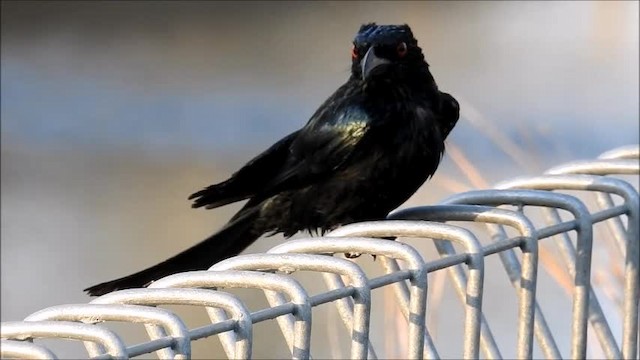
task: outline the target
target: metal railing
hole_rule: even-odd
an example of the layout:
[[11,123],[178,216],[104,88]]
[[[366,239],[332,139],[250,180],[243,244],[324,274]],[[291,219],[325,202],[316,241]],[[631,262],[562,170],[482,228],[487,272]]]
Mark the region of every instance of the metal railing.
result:
[[[561,358],[559,347],[536,296],[542,244],[550,240],[558,247],[565,269],[572,278],[570,292],[572,300],[570,358],[581,359],[587,357],[589,326],[606,358],[638,358],[638,316],[640,245],[640,209],[637,185],[627,180],[638,180],[640,149],[637,145],[613,149],[594,160],[575,162],[556,167],[540,176],[517,179],[498,184],[495,189],[471,191],[454,195],[438,205],[408,208],[391,213],[388,220],[352,224],[337,229],[322,237],[291,240],[273,248],[265,254],[241,255],[216,264],[208,270],[175,274],[156,281],[149,288],[118,291],[100,297],[87,304],[53,306],[30,315],[23,321],[1,322],[1,350],[3,358],[56,359],[54,352],[34,339],[70,339],[84,342],[88,356],[95,359],[128,358],[155,352],[159,358],[190,359],[192,341],[218,335],[227,358],[251,358],[254,341],[254,323],[276,320],[293,359],[310,359],[314,307],[329,303],[335,305],[350,335],[350,359],[377,358],[375,344],[369,339],[373,289],[392,286],[400,310],[407,324],[407,358],[439,358],[438,348],[426,324],[429,274],[447,269],[464,310],[464,335],[460,340],[463,358],[502,358],[501,351],[482,310],[486,259],[493,254],[498,255],[518,299],[516,354],[517,358],[531,358],[536,344],[544,358]],[[612,329],[591,282],[593,247],[603,243],[613,244],[624,257],[622,321],[622,329]],[[122,337],[100,324],[112,321],[142,323],[150,340],[134,345],[126,345]],[[179,316],[161,306],[186,305],[206,308],[211,324],[189,329]],[[264,291],[270,307],[251,312],[241,298],[224,290],[233,288],[256,288]],[[322,273],[328,290],[313,295],[290,274],[301,271]],[[371,276],[354,261],[333,255],[344,254],[374,255],[384,271],[382,276]],[[406,243],[409,238],[430,239],[441,256],[427,262],[416,248]],[[594,225],[603,222],[608,225],[606,236],[596,236]],[[590,194],[596,194],[596,208],[590,210],[585,199]],[[528,213],[531,208],[540,209],[542,216]],[[483,226],[466,226],[465,222],[472,222]]]

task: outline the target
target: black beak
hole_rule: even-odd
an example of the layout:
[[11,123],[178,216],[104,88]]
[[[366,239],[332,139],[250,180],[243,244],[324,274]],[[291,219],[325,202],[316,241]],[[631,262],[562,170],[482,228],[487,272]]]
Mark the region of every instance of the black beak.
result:
[[365,55],[361,62],[362,75],[363,79],[367,79],[372,70],[382,65],[388,64],[391,62],[386,59],[375,56],[375,47],[371,46]]

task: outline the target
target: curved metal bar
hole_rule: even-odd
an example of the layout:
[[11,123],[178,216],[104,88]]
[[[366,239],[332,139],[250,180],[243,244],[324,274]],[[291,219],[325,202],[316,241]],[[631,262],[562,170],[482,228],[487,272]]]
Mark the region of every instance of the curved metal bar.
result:
[[573,312],[571,358],[586,358],[587,323],[589,303],[590,279],[593,234],[590,214],[584,204],[573,196],[538,190],[479,190],[458,194],[448,198],[442,203],[457,204],[467,204],[490,205],[494,206],[505,205],[554,207],[569,211],[575,218],[573,228],[577,234],[577,261],[574,273],[575,294],[573,300]]
[[[609,229],[613,235],[615,240],[614,242],[621,254],[626,254],[627,233],[620,217],[616,216],[608,219],[607,224]],[[609,193],[605,193],[597,192],[596,197],[597,203],[600,209],[604,210],[611,209],[615,207],[614,201]]]
[[[478,358],[480,346],[480,326],[483,321],[482,310],[482,303],[484,272],[484,261],[480,245],[474,234],[463,228],[451,225],[421,221],[388,220],[383,222],[364,222],[347,225],[330,232],[332,236],[411,237],[417,237],[447,240],[459,243],[467,250],[466,257],[469,270],[469,280],[466,285],[459,281],[455,281],[456,289],[460,292],[465,292],[465,337],[463,353],[463,358]],[[488,353],[500,357],[497,348],[489,344],[484,348]],[[458,266],[450,269],[461,269]]]
[[[626,232],[625,281],[624,300],[623,343],[621,355],[612,333],[601,309],[595,293],[591,290],[592,302],[590,308],[592,315],[592,323],[608,358],[634,358],[637,351],[638,323],[638,295],[640,291],[640,275],[639,271],[640,255],[640,199],[636,190],[628,183],[622,180],[608,177],[588,175],[548,175],[532,178],[516,179],[502,183],[498,186],[505,188],[531,188],[547,190],[579,190],[605,192],[618,195],[623,198],[627,208],[628,224]],[[559,215],[555,212],[550,214],[554,222],[559,220]]]
[[[638,301],[640,295],[639,271],[638,260],[640,249],[637,226],[638,218],[634,219],[629,217],[629,224],[635,219],[633,228],[634,234],[630,234],[628,245],[626,252],[625,279],[624,320],[623,328],[622,355],[624,359],[633,359],[637,357],[638,351]],[[633,160],[598,160],[589,163],[573,165],[574,166],[562,166],[550,169],[547,173],[552,174],[585,174],[608,175],[616,174],[621,175],[636,175],[640,173],[640,162]],[[613,206],[613,201],[609,198],[604,198],[600,197],[599,200],[607,206]],[[619,219],[614,221],[614,228],[621,229],[622,225]],[[630,226],[627,232],[631,230]]]
[[[621,166],[612,160],[600,160],[599,161],[603,163],[608,161],[612,164],[608,167],[602,166],[598,169],[597,174],[603,176],[617,174],[628,175],[633,173],[637,175],[640,169],[636,168],[636,171],[631,170],[626,166]],[[622,240],[626,232],[620,218],[617,217],[612,219],[612,225],[611,229],[616,237],[620,249],[624,254],[626,251],[626,241]],[[595,172],[591,169],[586,169],[582,167],[572,168],[551,169],[547,173],[556,175],[565,174],[592,174]],[[614,205],[612,198],[607,194],[596,193],[597,197],[600,206],[604,208],[612,208]],[[607,191],[605,190],[595,190],[598,191]],[[637,192],[635,192],[637,198]]]
[[[123,290],[107,294],[97,298],[90,303],[97,304],[121,304],[155,306],[162,305],[192,305],[210,308],[214,307],[223,309],[230,314],[234,322],[232,330],[236,333],[235,348],[231,358],[238,359],[250,359],[252,352],[253,329],[250,311],[240,299],[229,293],[205,289],[171,288],[148,288],[146,289],[139,289]],[[219,330],[213,324],[189,331],[191,341],[207,336],[218,334]],[[150,335],[157,339],[168,336],[163,328],[152,325],[145,324]]]
[[53,360],[58,359],[54,353],[46,347],[27,342],[22,341],[4,340],[0,340],[0,356],[4,359],[14,358],[17,359],[49,359]]
[[544,173],[553,175],[570,174],[608,175],[611,174],[625,174],[632,175],[637,174],[640,170],[640,165],[637,161],[625,159],[597,159],[599,160],[578,161],[565,164],[549,169]]
[[512,242],[514,247],[521,248],[523,255],[522,270],[515,272],[505,263],[505,268],[515,288],[519,290],[519,301],[517,357],[521,359],[532,357],[532,346],[534,330],[534,321],[535,297],[537,285],[538,241],[534,226],[525,216],[517,212],[485,206],[471,205],[438,205],[409,208],[397,211],[389,215],[390,219],[411,219],[431,221],[468,221],[506,225],[518,230],[523,237],[514,239],[507,239],[506,233],[494,229],[494,235],[498,235],[500,240]]
[[257,255],[243,255],[227,259],[213,266],[210,270],[226,270],[230,269],[243,270],[276,270],[289,272],[302,270],[306,271],[327,272],[337,273],[349,278],[353,288],[352,296],[354,301],[354,309],[353,324],[351,324],[352,338],[351,359],[366,359],[369,347],[369,333],[371,298],[370,289],[366,276],[357,265],[349,261],[326,256],[301,254],[259,254]]
[[[534,314],[533,321],[533,331],[545,356],[549,359],[555,359],[562,358],[554,338],[543,314],[534,297],[532,310]],[[505,269],[513,285],[522,292],[522,281],[528,277],[527,273],[535,273],[537,279],[537,253],[534,267],[524,266],[529,269],[523,273],[522,266],[514,251],[510,248],[499,251],[499,255]],[[507,234],[502,227],[498,226],[487,224],[491,232],[494,239],[499,239],[493,244],[497,244],[508,238]],[[450,254],[455,252],[452,246],[446,243],[441,243],[440,249],[443,253]],[[518,351],[521,355],[529,351],[526,347],[518,344]],[[522,240],[527,241],[531,241],[535,238],[537,252],[537,233],[534,231],[534,237],[527,237]],[[525,331],[523,336],[518,338],[519,344],[530,336]],[[523,217],[529,225],[533,226],[522,214],[515,212],[513,213]],[[453,207],[462,206],[479,206],[477,205],[448,205]],[[484,252],[492,251],[491,247],[484,247]],[[522,304],[520,308],[522,311],[523,305],[526,309],[528,305]],[[508,210],[492,208],[489,208],[501,211],[506,211]],[[525,325],[519,323],[520,329]],[[523,300],[528,304],[530,300]],[[455,214],[451,220],[457,217]],[[528,232],[519,231],[524,234]],[[518,355],[519,359],[524,357]],[[527,260],[524,256],[522,260]],[[447,205],[438,205],[437,207]],[[523,356],[529,358],[532,356]],[[532,296],[528,294],[525,296]]]
[[[307,293],[297,281],[287,276],[250,271],[208,271],[195,271],[171,275],[152,283],[149,288],[255,288],[283,292],[289,296],[293,305],[282,313],[282,309],[274,308],[265,310],[266,314],[272,314],[272,316],[266,316],[265,320],[287,314],[295,314],[295,332],[289,332],[290,329],[279,322],[284,335],[294,358],[299,359],[309,358],[311,319],[311,307]],[[231,334],[219,334],[228,355],[231,356],[236,338]],[[222,310],[214,308],[207,308],[209,315],[213,322],[226,320],[226,314]],[[252,316],[252,323],[256,322],[255,312]],[[221,335],[232,335],[225,338]],[[224,340],[228,342],[225,346]]]
[[[438,358],[438,354],[426,329],[425,324],[427,284],[427,274],[422,257],[412,246],[398,242],[378,239],[350,238],[341,237],[339,241],[325,238],[311,238],[295,239],[271,248],[267,253],[313,253],[317,254],[354,252],[384,257],[397,264],[396,259],[404,260],[408,265],[410,271],[408,276],[412,289],[399,298],[402,312],[409,324],[408,339],[409,344],[407,357],[413,359],[421,359],[423,355],[423,349],[426,339],[427,358]],[[338,274],[324,274],[331,275],[341,280]]]
[[[603,176],[610,175],[638,175],[640,172],[640,164],[636,161],[626,159],[601,159],[592,161],[584,161],[576,163],[572,163],[550,169],[545,173],[554,175],[569,174],[580,174],[599,175]],[[614,233],[619,249],[624,253],[626,252],[623,239],[625,233],[621,218],[617,217],[612,219],[608,222],[610,230]],[[603,208],[612,208],[614,203],[610,195],[606,194],[596,193],[598,204]],[[614,149],[611,155],[616,156],[628,156],[637,158],[634,153],[626,150]]]
[[[147,324],[151,323],[162,326],[167,330],[171,337],[167,344],[157,349],[158,355],[164,358],[188,359],[191,353],[189,332],[186,326],[178,316],[168,310],[143,306],[131,305],[74,304],[76,305],[60,305],[47,308],[34,313],[28,316],[24,321],[46,321],[50,320],[73,321],[92,323],[103,321],[117,321],[141,323]],[[100,355],[99,348],[88,347],[91,356]],[[171,349],[165,347],[170,345]]]
[[636,145],[629,145],[616,148],[605,152],[598,156],[598,158],[603,159],[640,159],[640,146]]
[[10,321],[0,323],[0,333],[2,338],[19,340],[23,340],[33,338],[50,338],[69,339],[94,342],[100,344],[105,347],[108,355],[115,359],[129,359],[125,345],[122,341],[115,333],[103,327],[82,323],[63,321]]

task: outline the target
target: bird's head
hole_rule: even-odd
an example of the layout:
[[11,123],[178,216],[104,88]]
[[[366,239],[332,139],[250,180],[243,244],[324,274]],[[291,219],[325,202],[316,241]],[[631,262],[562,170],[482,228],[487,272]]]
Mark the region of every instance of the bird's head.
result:
[[374,23],[370,23],[361,26],[354,40],[351,53],[352,59],[352,77],[365,81],[378,78],[409,78],[421,73],[428,72],[428,65],[425,61],[422,52],[408,25],[378,25]]

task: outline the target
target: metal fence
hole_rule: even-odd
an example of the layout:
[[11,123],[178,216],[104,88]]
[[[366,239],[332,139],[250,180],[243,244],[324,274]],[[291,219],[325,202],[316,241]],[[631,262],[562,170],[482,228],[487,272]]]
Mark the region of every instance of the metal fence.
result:
[[[464,335],[460,340],[464,358],[502,358],[501,351],[482,310],[486,261],[491,254],[497,254],[516,294],[518,303],[516,352],[518,358],[531,358],[535,345],[545,358],[561,358],[561,352],[545,317],[545,311],[536,299],[541,244],[545,241],[554,242],[571,278],[570,358],[581,359],[587,356],[589,328],[606,358],[638,358],[638,315],[640,246],[639,231],[640,207],[637,185],[639,170],[640,149],[637,145],[614,149],[593,160],[569,163],[551,169],[541,176],[522,178],[500,183],[494,189],[464,192],[450,197],[438,205],[408,208],[390,214],[388,220],[353,224],[339,228],[323,237],[296,239],[276,246],[264,254],[241,255],[218,263],[208,270],[175,274],[156,281],[149,288],[119,291],[99,297],[87,304],[53,306],[30,315],[23,321],[1,322],[2,358],[56,358],[55,353],[41,343],[40,338],[83,341],[89,357],[97,359],[129,358],[155,352],[159,358],[191,358],[191,341],[218,335],[227,358],[251,358],[254,339],[253,324],[276,320],[293,359],[310,358],[311,328],[312,315],[320,304],[334,304],[350,334],[350,358],[377,358],[375,344],[370,339],[370,323],[373,289],[391,286],[407,327],[407,358],[439,358],[438,348],[426,324],[429,273],[446,269],[464,308]],[[591,283],[593,245],[611,243],[623,256],[617,260],[623,267],[622,329],[612,329]],[[120,335],[100,324],[111,321],[142,323],[146,329],[150,340],[127,346]],[[205,307],[211,324],[190,329],[180,317],[161,306],[177,304]],[[240,297],[223,290],[232,288],[254,288],[262,290],[271,306],[252,312]],[[323,273],[327,290],[314,295],[290,274],[302,271]],[[384,271],[382,276],[370,276],[354,261],[336,255],[347,254],[373,254]],[[441,257],[426,262],[416,248],[404,242],[409,237],[432,241]],[[603,222],[608,228],[604,236],[597,236],[593,225]],[[595,208],[590,209],[585,198],[595,195]],[[491,241],[479,242],[482,236],[488,236]],[[381,238],[398,237],[397,242]]]

